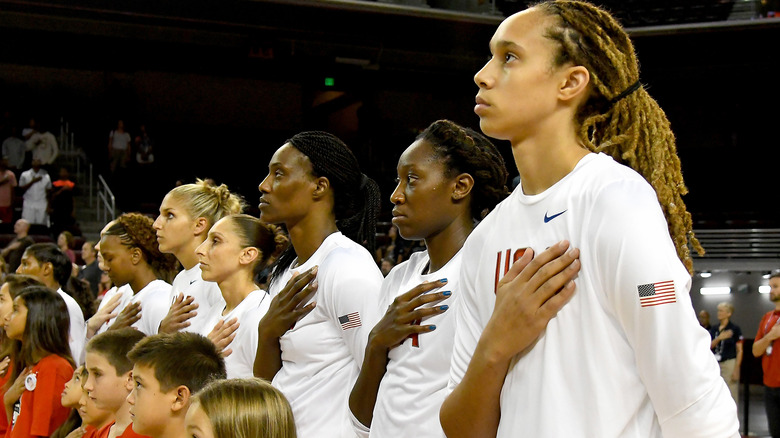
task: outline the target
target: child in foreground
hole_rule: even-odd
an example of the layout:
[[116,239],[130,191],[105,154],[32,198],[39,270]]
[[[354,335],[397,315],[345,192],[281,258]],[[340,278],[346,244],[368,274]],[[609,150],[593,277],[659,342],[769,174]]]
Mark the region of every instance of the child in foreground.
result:
[[185,416],[190,405],[191,396],[213,380],[226,378],[225,362],[219,350],[209,339],[199,334],[188,332],[179,332],[170,334],[160,334],[148,337],[139,342],[126,356],[133,362],[132,376],[134,384],[133,390],[127,399],[131,406],[130,413],[135,431],[156,438],[183,438],[185,434]]
[[4,402],[10,429],[9,438],[37,436],[50,436],[68,417],[69,409],[62,406],[59,396],[72,375],[74,368],[73,360],[70,355],[68,340],[70,322],[65,301],[55,292],[44,286],[31,286],[23,290],[13,301],[13,311],[4,318],[6,336],[21,342],[21,348],[19,353],[20,365],[23,370],[5,393]]
[[133,431],[130,413],[130,406],[126,400],[132,389],[132,363],[127,357],[128,352],[144,337],[143,333],[132,328],[124,328],[108,331],[95,335],[86,345],[86,367],[88,374],[84,387],[90,400],[97,408],[111,412],[114,419],[96,432],[95,437],[108,438],[122,437],[127,438],[140,436]]
[[296,430],[291,407],[283,394],[266,381],[258,378],[219,380],[207,385],[192,398],[191,405],[185,418],[186,431],[188,436],[200,438],[296,438]]

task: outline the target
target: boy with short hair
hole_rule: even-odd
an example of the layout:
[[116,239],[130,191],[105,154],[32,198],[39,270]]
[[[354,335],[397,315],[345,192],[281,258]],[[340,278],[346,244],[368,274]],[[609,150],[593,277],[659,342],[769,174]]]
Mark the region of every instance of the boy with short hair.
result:
[[94,336],[86,345],[86,367],[88,375],[84,388],[97,408],[113,411],[114,420],[96,432],[94,438],[131,438],[140,436],[133,431],[129,405],[126,399],[131,392],[133,386],[132,373],[133,363],[128,359],[127,354],[140,340],[144,338],[144,334],[132,328],[114,329]]
[[226,378],[226,373],[224,360],[219,350],[210,340],[199,334],[187,332],[177,332],[168,334],[159,334],[147,337],[141,341],[128,353],[128,357],[134,364],[132,374],[135,385],[127,400],[130,404],[134,427],[137,432],[156,438],[183,438],[186,434],[184,419],[190,404],[190,397],[211,381]]

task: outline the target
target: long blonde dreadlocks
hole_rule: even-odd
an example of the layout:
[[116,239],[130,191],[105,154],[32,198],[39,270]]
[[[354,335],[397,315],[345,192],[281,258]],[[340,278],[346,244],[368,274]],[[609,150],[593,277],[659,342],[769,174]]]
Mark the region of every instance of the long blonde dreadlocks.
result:
[[547,30],[546,37],[558,42],[560,49],[554,60],[555,67],[570,63],[586,67],[591,75],[592,93],[577,115],[580,126],[579,137],[589,150],[610,154],[615,159],[639,172],[654,188],[663,211],[679,257],[692,275],[693,267],[689,244],[701,255],[705,252],[692,231],[692,219],[681,197],[689,192],[684,183],[673,133],[666,115],[657,103],[639,83],[639,66],[632,42],[620,24],[607,12],[587,2],[567,0],[552,0],[533,5],[549,15],[559,18],[557,25]]

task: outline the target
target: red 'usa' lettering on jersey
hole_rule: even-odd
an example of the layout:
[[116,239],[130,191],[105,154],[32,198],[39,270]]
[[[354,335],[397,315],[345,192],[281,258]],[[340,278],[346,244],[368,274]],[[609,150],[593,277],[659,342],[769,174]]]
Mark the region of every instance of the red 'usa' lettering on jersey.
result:
[[[515,250],[513,255],[511,249],[502,250],[497,252],[496,266],[495,271],[494,294],[496,293],[499,280],[506,274],[513,263],[523,256],[523,255],[528,248],[522,248]],[[509,257],[511,253],[513,257]]]

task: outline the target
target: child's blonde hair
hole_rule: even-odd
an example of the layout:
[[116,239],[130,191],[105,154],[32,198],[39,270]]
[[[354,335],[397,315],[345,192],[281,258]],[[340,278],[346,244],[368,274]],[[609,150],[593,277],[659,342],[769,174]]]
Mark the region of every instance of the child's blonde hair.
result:
[[245,207],[245,203],[241,197],[229,191],[227,186],[223,184],[216,186],[207,180],[197,179],[195,183],[186,184],[176,187],[169,192],[170,196],[181,203],[190,217],[194,219],[204,217],[208,222],[209,228],[215,224],[218,220],[228,215],[241,213]]
[[296,430],[291,407],[283,394],[264,380],[259,378],[245,378],[213,381],[194,396],[193,405],[198,403],[211,422],[215,438],[296,438]]

